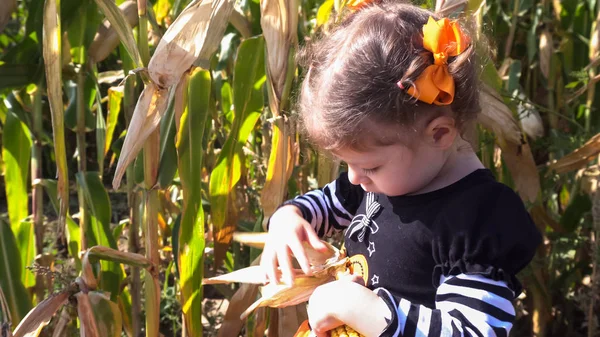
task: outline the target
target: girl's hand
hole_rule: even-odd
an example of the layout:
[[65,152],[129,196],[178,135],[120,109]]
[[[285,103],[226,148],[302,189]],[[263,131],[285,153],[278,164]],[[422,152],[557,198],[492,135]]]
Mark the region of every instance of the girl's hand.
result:
[[303,272],[308,275],[311,273],[309,261],[302,243],[306,242],[315,249],[319,251],[326,251],[327,247],[322,243],[314,230],[311,226],[302,216],[301,211],[295,206],[290,205],[279,208],[271,217],[270,222],[268,238],[263,251],[261,261],[261,265],[266,272],[269,280],[276,283],[280,282],[279,276],[276,268],[280,267],[283,278],[286,284],[293,284],[293,269],[291,255],[292,253],[298,261]]
[[368,337],[380,335],[387,325],[386,319],[391,318],[391,313],[385,302],[372,291],[362,285],[362,279],[356,279],[356,283],[349,279],[344,279],[327,283],[315,289],[309,300],[308,310],[309,322],[312,330],[317,337],[330,337],[327,332],[341,325],[346,324]]

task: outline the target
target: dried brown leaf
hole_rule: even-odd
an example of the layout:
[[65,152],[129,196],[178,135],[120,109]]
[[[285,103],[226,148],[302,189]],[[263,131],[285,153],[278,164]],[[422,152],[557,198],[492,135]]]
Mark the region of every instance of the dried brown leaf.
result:
[[590,139],[582,146],[571,153],[563,157],[549,165],[549,169],[554,171],[559,174],[561,174],[586,167],[590,161],[592,161],[600,152],[600,133],[594,136]]
[[162,89],[151,82],[144,90],[140,96],[136,105],[119,158],[113,182],[113,188],[117,190],[127,167],[135,158],[147,139],[157,127],[166,109],[169,97],[169,93],[168,89]]
[[13,332],[13,337],[33,337],[38,336],[42,328],[48,324],[54,315],[67,301],[72,292],[71,290],[67,290],[51,296],[41,302],[28,313],[19,324]]
[[481,124],[481,125],[495,133],[499,137],[510,143],[517,144],[521,143],[522,136],[521,131],[512,111],[507,106],[497,92],[492,88],[484,84],[480,93],[480,105],[484,108],[478,116],[478,120]]
[[158,85],[164,88],[177,84],[184,73],[195,63],[204,68],[209,69],[209,59],[218,47],[228,23],[229,17],[233,9],[234,0],[197,0],[191,2],[181,13],[169,28],[160,41],[149,63],[148,69],[151,79]]
[[298,0],[263,0],[260,2],[261,8],[261,25],[267,48],[267,73],[275,91],[277,99],[281,100],[282,95],[286,80],[289,66],[294,67],[294,64],[289,64],[289,59],[290,49],[297,45],[298,7]]
[[540,183],[539,173],[534,161],[529,144],[515,144],[510,142],[506,142],[500,139],[499,144],[502,150],[502,156],[510,172],[514,182],[516,190],[523,200],[534,203],[537,198],[541,188]]
[[97,324],[96,319],[94,315],[93,310],[89,297],[87,293],[80,292],[75,295],[77,302],[77,309],[80,325],[80,337],[100,337]]
[[547,79],[549,78],[550,70],[551,59],[553,52],[553,38],[551,33],[548,29],[544,29],[539,37],[539,53],[540,69],[544,77]]
[[239,318],[245,310],[247,308],[255,301],[258,294],[258,285],[254,284],[242,284],[231,299],[218,334],[218,337],[222,337],[237,336],[243,327],[243,320]]

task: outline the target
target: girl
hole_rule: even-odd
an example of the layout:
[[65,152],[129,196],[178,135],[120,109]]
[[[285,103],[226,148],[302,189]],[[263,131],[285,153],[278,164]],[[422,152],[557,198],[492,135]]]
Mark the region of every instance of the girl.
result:
[[325,249],[318,239],[344,229],[347,254],[360,266],[362,281],[339,280],[317,288],[309,300],[309,322],[314,333],[320,337],[339,325],[346,324],[367,336],[508,336],[515,316],[512,300],[521,293],[521,286],[515,275],[530,262],[541,239],[520,198],[509,188],[496,181],[490,171],[486,170],[462,134],[480,111],[472,41],[461,30],[459,24],[412,5],[387,2],[367,6],[354,13],[329,35],[307,47],[305,60],[308,71],[299,96],[299,112],[309,138],[317,145],[347,163],[348,171],[326,186],[286,202],[269,220],[269,236],[261,262],[270,280],[279,282],[276,270],[280,267],[285,283],[293,282],[290,254],[294,254],[306,274],[311,271],[302,245],[307,243],[317,249]]

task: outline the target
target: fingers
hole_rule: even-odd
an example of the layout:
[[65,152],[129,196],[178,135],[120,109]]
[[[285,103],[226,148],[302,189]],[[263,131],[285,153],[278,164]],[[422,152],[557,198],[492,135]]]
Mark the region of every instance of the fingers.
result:
[[290,244],[290,249],[293,254],[297,260],[302,270],[306,275],[310,275],[311,273],[310,264],[305,250],[303,246],[301,241],[295,241],[291,243]]
[[288,246],[286,245],[281,245],[277,251],[277,258],[282,274],[283,281],[289,285],[293,284],[293,275],[291,258]]
[[310,228],[305,229],[307,241],[313,248],[320,251],[324,251],[328,250],[328,247],[323,243],[314,230],[310,225],[306,225]]
[[278,275],[277,270],[278,266],[277,255],[273,249],[265,249],[262,256],[261,261],[261,265],[263,269],[267,275],[269,282],[279,283]]

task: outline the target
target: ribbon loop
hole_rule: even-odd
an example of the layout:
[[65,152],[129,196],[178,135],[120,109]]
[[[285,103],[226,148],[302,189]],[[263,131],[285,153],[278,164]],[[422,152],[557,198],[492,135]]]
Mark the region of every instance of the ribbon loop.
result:
[[440,105],[448,105],[453,102],[455,90],[455,84],[453,79],[448,70],[448,57],[457,56],[466,50],[470,43],[470,39],[461,30],[458,22],[444,18],[437,21],[430,17],[427,23],[423,27],[423,47],[432,53],[434,59],[434,63],[426,68],[416,80],[412,87],[408,88],[407,93],[421,101],[431,104]]

